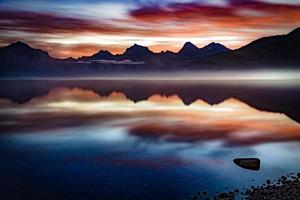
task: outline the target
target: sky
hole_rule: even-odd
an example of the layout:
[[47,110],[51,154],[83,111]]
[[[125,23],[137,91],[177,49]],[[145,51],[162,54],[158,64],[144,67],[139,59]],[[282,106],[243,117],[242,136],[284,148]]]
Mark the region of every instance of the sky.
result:
[[52,56],[60,58],[86,56],[92,55],[101,49],[110,51],[115,54],[124,52],[126,48],[136,43],[148,47],[155,52],[168,50],[177,52],[185,42],[190,41],[199,47],[203,47],[211,42],[219,42],[232,49],[238,48],[260,37],[287,33],[300,25],[300,0],[294,0],[177,0],[104,0],[100,1],[92,0],[85,1],[81,0],[17,0],[0,0],[0,46],[5,46],[13,42],[20,41],[26,42],[35,48],[40,48],[48,52]]

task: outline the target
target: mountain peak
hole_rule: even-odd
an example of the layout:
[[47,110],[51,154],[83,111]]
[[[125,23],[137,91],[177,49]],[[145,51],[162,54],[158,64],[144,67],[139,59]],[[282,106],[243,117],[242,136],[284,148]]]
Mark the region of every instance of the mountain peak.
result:
[[142,46],[135,43],[135,44],[130,47],[126,49],[126,51],[129,50],[135,49],[140,50],[144,50],[151,51],[147,48],[149,47]]
[[289,33],[287,34],[290,35],[300,35],[300,27],[297,28],[293,30]]
[[97,53],[111,53],[107,50],[101,50]]
[[79,59],[84,60],[91,60],[89,59],[95,60],[106,59],[104,60],[108,59],[107,60],[113,59],[114,56],[107,50],[100,50],[100,51],[96,53],[90,57],[89,58],[85,57],[82,57]]
[[221,45],[221,44],[213,42],[212,42],[207,45],[205,46],[216,46]]
[[188,57],[197,55],[199,52],[199,48],[192,43],[190,42],[186,42],[183,46],[178,52],[178,54],[182,55],[180,56]]
[[134,44],[134,45],[126,49],[126,50],[123,55],[125,58],[129,58],[131,59],[147,57],[148,56],[154,54],[153,52],[148,49],[148,47],[146,47],[136,44]]
[[208,47],[215,48],[219,48],[230,49],[228,48],[222,44],[214,42],[212,42],[207,45],[202,48]]
[[107,50],[101,50],[97,53],[93,55],[99,55],[112,56],[112,53]]
[[183,46],[181,50],[184,49],[191,49],[198,50],[199,48],[197,46],[190,42],[186,42]]
[[23,42],[19,41],[16,42],[11,44],[5,47],[1,48],[2,53],[7,54],[14,54],[20,56],[26,56],[34,58],[50,58],[50,57],[47,52],[40,49],[37,49],[33,48],[27,44]]
[[145,47],[143,46],[139,45],[135,43],[133,43],[135,44],[131,46],[136,47]]
[[32,49],[29,45],[23,42],[19,41],[16,42],[11,44],[7,47],[21,48],[28,48]]
[[204,56],[211,55],[215,54],[222,53],[230,51],[230,49],[223,45],[219,43],[212,42],[210,43],[202,48],[201,47],[201,52],[202,52]]

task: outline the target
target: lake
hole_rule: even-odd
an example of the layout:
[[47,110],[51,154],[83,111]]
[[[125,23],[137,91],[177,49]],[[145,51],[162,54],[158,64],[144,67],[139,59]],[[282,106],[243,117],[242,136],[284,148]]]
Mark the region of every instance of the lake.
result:
[[[238,188],[242,190],[253,185],[260,185],[268,179],[272,180],[286,174],[300,171],[300,108],[299,104],[300,94],[300,82],[286,81],[241,81],[149,80],[0,80],[0,171],[1,199],[192,199],[197,191],[206,191],[213,194]],[[261,170],[252,171],[241,168],[234,164],[232,160],[239,157],[258,157],[261,161]]]

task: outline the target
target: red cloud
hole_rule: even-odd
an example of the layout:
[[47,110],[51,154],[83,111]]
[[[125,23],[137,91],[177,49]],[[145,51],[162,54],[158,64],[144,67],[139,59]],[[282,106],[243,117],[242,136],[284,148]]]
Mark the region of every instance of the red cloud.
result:
[[[224,26],[240,28],[241,27],[267,25],[271,25],[267,23],[276,23],[276,25],[283,25],[282,22],[285,21],[290,24],[295,23],[299,24],[300,16],[300,6],[284,4],[267,3],[255,1],[243,1],[231,0],[225,7],[210,5],[204,5],[200,3],[172,3],[165,6],[151,5],[153,6],[145,6],[131,11],[130,14],[134,19],[148,22],[165,21],[177,21],[185,24],[188,22],[198,22],[200,27],[202,23],[209,22],[215,22],[219,26]],[[246,12],[250,12],[247,16]]]
[[200,17],[207,16],[213,17],[214,16],[233,16],[233,9],[224,7],[209,6],[205,6],[200,4],[192,3],[172,3],[174,4],[170,4],[166,7],[165,7],[155,6],[157,5],[142,7],[132,11],[130,14],[137,19],[145,20],[149,20],[149,21],[158,19],[161,20],[171,20],[182,19],[197,20],[199,16]]
[[[231,48],[237,48],[260,37],[277,34],[285,33],[300,25],[300,5],[294,5],[263,2],[251,0],[242,1],[234,0],[228,0],[228,5],[224,6],[212,5],[206,5],[199,3],[172,3],[165,5],[153,5],[141,6],[133,10],[129,11],[128,15],[121,19],[116,19],[107,21],[65,16],[63,14],[49,13],[43,13],[36,11],[30,11],[10,10],[0,9],[0,31],[16,31],[15,34],[7,33],[1,34],[0,45],[3,46],[20,39],[40,48],[45,45],[45,50],[50,51],[50,54],[59,57],[63,57],[87,55],[93,54],[103,47],[114,53],[121,53],[128,44],[128,39],[120,39],[118,45],[113,45],[107,44],[107,48],[102,45],[97,45],[87,42],[76,43],[76,37],[73,44],[64,44],[59,41],[55,43],[50,43],[44,40],[52,37],[48,35],[54,35],[63,38],[71,39],[75,36],[79,36],[85,33],[120,36],[131,36],[133,39],[132,43],[142,40],[144,36],[146,41],[151,40],[150,48],[157,52],[167,49],[177,51],[183,44],[182,38],[186,38],[187,40],[200,39],[197,45],[203,46],[210,42],[219,42]],[[174,41],[169,41],[164,38],[174,38]],[[30,33],[26,37],[22,32]]]
[[7,10],[2,9],[0,12],[0,30],[10,30],[30,32],[41,33],[60,33],[85,32],[112,33],[129,32],[131,31],[125,28],[116,27],[109,25],[96,21],[86,19],[74,18],[47,13],[31,12],[27,11]]

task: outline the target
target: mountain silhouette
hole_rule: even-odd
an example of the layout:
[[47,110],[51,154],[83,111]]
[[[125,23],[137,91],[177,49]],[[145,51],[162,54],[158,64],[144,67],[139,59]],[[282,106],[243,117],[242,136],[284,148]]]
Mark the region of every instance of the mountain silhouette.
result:
[[203,57],[207,56],[214,55],[227,52],[231,51],[230,49],[223,45],[219,43],[215,43],[213,42],[209,44],[208,45],[203,47],[202,49],[201,47],[201,53]]
[[2,59],[8,58],[12,57],[12,56],[17,58],[26,57],[34,59],[49,59],[50,57],[48,53],[42,50],[38,49],[31,48],[28,44],[19,41],[15,43],[12,43],[11,45],[1,48],[0,49],[0,53],[1,61],[3,61]]
[[181,57],[186,58],[190,58],[194,57],[199,56],[199,55],[201,52],[201,50],[196,46],[190,42],[186,42],[183,46],[178,52],[177,55],[179,55]]
[[57,70],[50,66],[52,62],[54,67],[57,59],[53,58],[46,52],[40,49],[34,49],[27,44],[19,41],[8,46],[0,48],[1,72],[1,77],[12,76],[26,76],[39,75],[44,71],[48,73],[52,72],[56,73]]
[[[146,47],[136,44],[126,49],[123,54],[113,55],[108,51],[102,50],[91,56],[87,56],[78,58],[58,59],[52,57],[46,52],[40,49],[36,49],[31,47],[27,44],[20,42],[13,43],[5,47],[0,48],[1,72],[1,77],[20,76],[72,76],[91,75],[107,73],[132,72],[190,71],[213,70],[221,70],[236,69],[240,70],[249,69],[264,69],[269,68],[274,69],[295,68],[299,68],[300,62],[300,27],[285,35],[273,36],[258,39],[236,50],[231,50],[219,43],[211,43],[201,48],[199,48],[190,42],[186,42],[181,49],[177,52],[166,51],[158,53],[154,53]],[[103,60],[109,60],[109,62],[103,62]]]
[[90,56],[84,56],[77,59],[81,61],[94,60],[110,60],[114,59],[114,55],[108,51],[106,50],[100,50],[100,51],[93,55],[89,57]]
[[300,62],[300,28],[298,28],[285,35],[280,35],[260,38],[240,48],[225,54],[210,56],[212,57],[208,57],[204,63],[209,64],[212,66],[220,65],[218,66],[225,66],[238,67],[242,65],[247,67],[258,66],[262,66],[266,68],[272,68],[276,67],[285,68],[295,68]]
[[300,42],[300,28],[298,28],[286,35],[275,36],[267,37],[256,40],[245,46],[239,49],[238,49],[237,53],[242,54],[256,58],[270,59],[283,58],[287,60],[299,60],[300,50],[299,46]]
[[226,52],[231,51],[230,49],[221,44],[213,42],[207,45],[202,48],[199,48],[190,42],[186,42],[180,50],[178,51],[177,56],[178,57],[182,59],[197,59],[207,57],[205,56],[215,55],[217,54]]
[[122,55],[121,53],[120,58],[127,59],[136,60],[140,60],[145,59],[149,57],[154,55],[155,54],[146,47],[136,44],[134,44],[134,45],[126,49],[126,50]]

